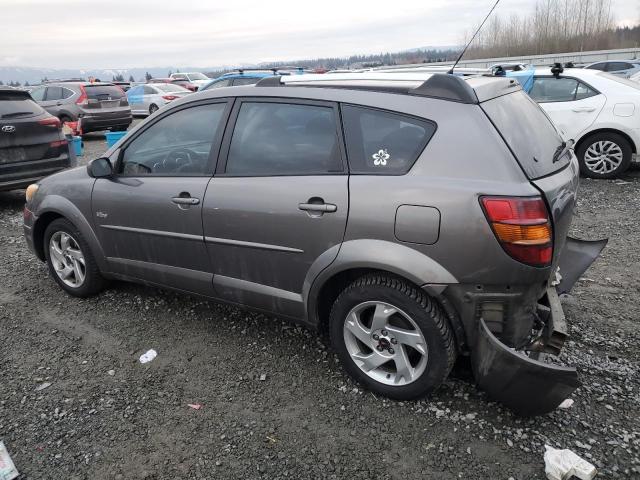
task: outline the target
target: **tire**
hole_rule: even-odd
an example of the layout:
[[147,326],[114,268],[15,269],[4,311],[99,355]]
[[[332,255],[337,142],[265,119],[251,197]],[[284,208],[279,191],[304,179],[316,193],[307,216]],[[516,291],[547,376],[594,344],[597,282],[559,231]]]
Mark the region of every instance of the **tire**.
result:
[[159,108],[157,105],[153,104],[151,104],[149,108],[149,114],[151,115],[156,112]]
[[59,118],[60,122],[63,124],[66,122],[72,122],[73,120],[72,118],[67,115],[60,115]]
[[[330,316],[330,341],[346,371],[363,386],[373,391],[396,400],[410,400],[427,396],[441,385],[453,367],[457,354],[452,332],[444,311],[439,304],[419,289],[396,277],[378,274],[362,276],[349,285],[335,300]],[[365,373],[366,365],[376,366]],[[407,359],[410,369],[403,368]]]
[[604,179],[615,178],[627,170],[631,164],[632,156],[632,148],[629,142],[622,136],[615,133],[604,132],[592,135],[582,140],[576,153],[579,161],[581,173],[585,176],[592,178]]
[[[50,223],[45,231],[43,245],[46,259],[50,273],[61,288],[71,295],[78,297],[88,297],[94,295],[103,289],[105,285],[105,281],[99,270],[89,246],[80,232],[72,223],[65,219],[59,218]],[[70,249],[65,250],[65,236],[70,239],[66,243]],[[60,248],[55,250],[53,244]],[[68,276],[65,279],[65,272]],[[69,272],[70,267],[73,271]]]

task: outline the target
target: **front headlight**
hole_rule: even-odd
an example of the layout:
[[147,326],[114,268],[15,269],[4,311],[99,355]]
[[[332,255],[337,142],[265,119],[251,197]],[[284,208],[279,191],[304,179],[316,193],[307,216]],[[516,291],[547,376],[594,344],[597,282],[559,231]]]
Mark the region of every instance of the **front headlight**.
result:
[[27,187],[25,195],[26,199],[26,202],[30,202],[33,198],[37,192],[39,188],[39,184],[31,184]]

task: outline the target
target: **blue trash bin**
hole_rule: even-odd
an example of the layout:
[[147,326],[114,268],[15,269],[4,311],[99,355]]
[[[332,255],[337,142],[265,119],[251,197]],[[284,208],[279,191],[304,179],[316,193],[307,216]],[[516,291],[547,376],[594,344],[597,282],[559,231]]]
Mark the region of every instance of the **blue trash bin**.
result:
[[73,141],[72,139],[74,149],[76,156],[82,156],[83,154],[83,146],[82,137],[80,136],[73,136]]
[[123,131],[124,132],[106,132],[105,135],[107,143],[107,147],[110,148],[118,141],[123,137],[125,136],[127,132]]

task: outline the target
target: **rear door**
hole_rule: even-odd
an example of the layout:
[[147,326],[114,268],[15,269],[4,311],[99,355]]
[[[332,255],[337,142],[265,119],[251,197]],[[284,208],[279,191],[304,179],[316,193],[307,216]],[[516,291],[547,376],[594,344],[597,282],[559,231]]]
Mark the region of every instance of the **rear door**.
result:
[[577,140],[581,137],[583,132],[594,123],[606,102],[606,97],[602,94],[582,81],[570,77],[536,76],[529,94],[533,100],[539,103],[555,124],[564,134],[566,138]]
[[48,112],[55,116],[60,116],[60,108],[62,104],[63,94],[63,88],[59,86],[48,86],[46,90],[46,94],[44,100],[41,104]]
[[311,265],[323,255],[321,261],[325,267],[334,260],[344,235],[348,211],[348,180],[337,105],[331,103],[290,99],[259,99],[237,100],[227,130],[217,173],[210,185],[204,202],[203,219],[205,240],[213,267],[216,295],[227,300],[298,318],[304,317],[302,294],[304,281]]
[[211,268],[204,242],[202,223],[202,203],[212,174],[229,108],[227,101],[221,100],[171,110],[156,119],[123,145],[114,177],[96,180],[92,197],[92,206],[96,228],[111,269],[115,273],[186,291],[209,295],[213,293]]

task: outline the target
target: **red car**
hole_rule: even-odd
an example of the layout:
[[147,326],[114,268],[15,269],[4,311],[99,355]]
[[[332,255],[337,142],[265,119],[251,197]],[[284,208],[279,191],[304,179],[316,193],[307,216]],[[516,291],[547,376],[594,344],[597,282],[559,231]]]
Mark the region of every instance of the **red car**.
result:
[[168,83],[175,84],[194,92],[198,90],[198,86],[192,83],[185,79],[161,78],[153,78],[146,83]]

